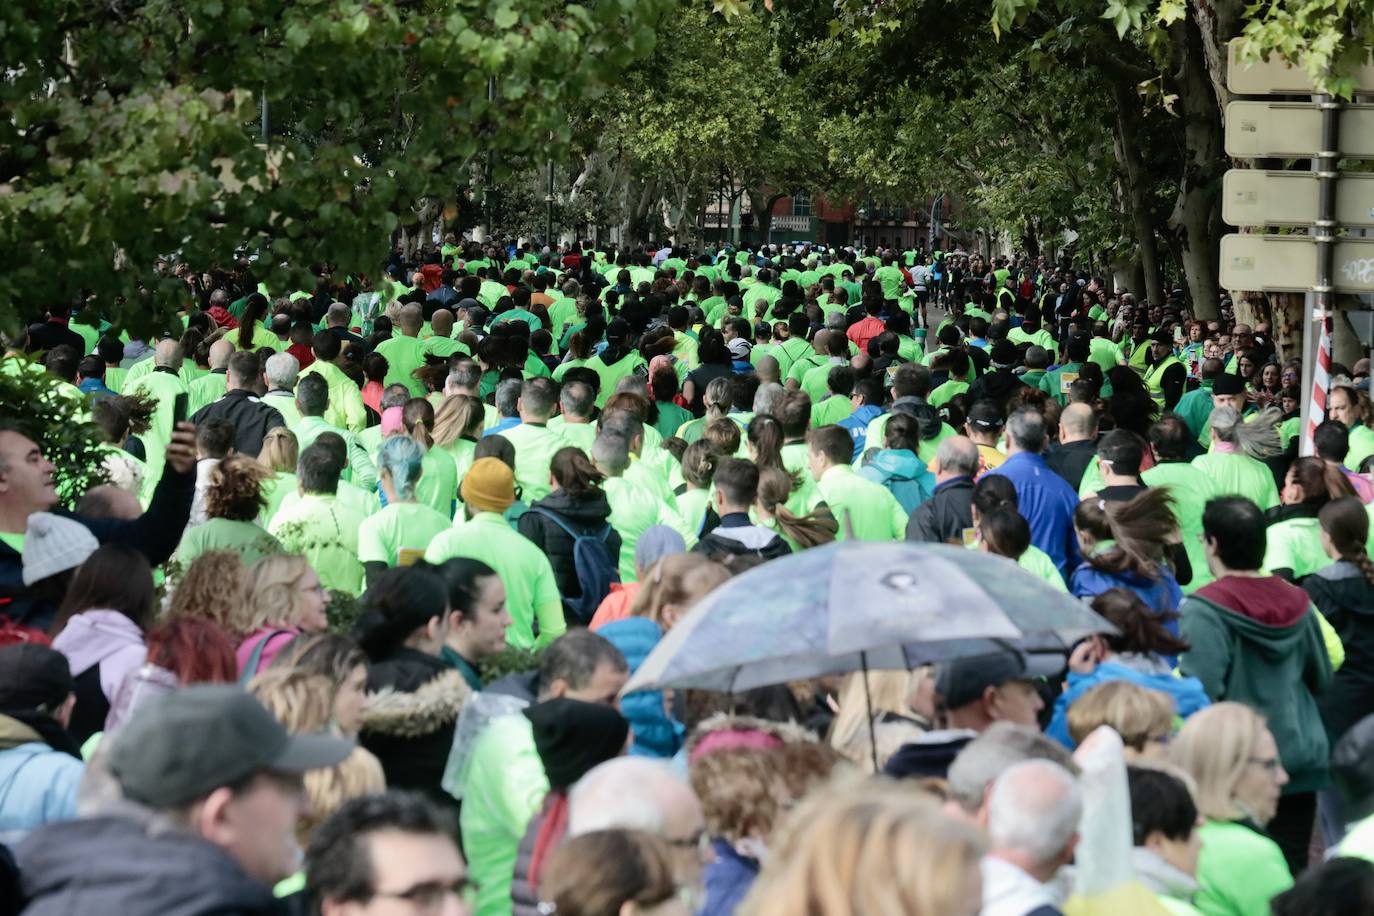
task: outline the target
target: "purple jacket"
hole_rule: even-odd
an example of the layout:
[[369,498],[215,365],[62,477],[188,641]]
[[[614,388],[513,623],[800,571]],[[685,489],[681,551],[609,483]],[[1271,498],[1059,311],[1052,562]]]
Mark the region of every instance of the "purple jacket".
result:
[[146,656],[143,634],[136,624],[122,613],[111,610],[90,610],[72,616],[53,642],[53,648],[67,657],[73,678],[99,664],[101,689],[107,700],[112,703],[125,676],[142,665]]

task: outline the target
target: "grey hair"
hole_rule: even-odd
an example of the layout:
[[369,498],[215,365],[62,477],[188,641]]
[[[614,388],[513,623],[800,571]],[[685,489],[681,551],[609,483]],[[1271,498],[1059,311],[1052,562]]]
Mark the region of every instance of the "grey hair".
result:
[[964,437],[954,436],[941,441],[937,448],[936,461],[943,472],[971,476],[977,473],[979,465],[979,452],[977,446]]
[[842,333],[846,330],[846,317],[843,311],[836,310],[826,314],[824,325],[827,330],[838,331]]
[[407,386],[401,383],[394,383],[385,387],[379,403],[383,410],[394,407],[404,407],[412,397]]
[[511,379],[505,379],[498,384],[495,394],[495,405],[501,417],[509,417],[516,416],[518,411],[517,405],[520,398],[523,384],[521,380]]
[[778,399],[785,393],[785,389],[781,384],[774,382],[768,382],[760,386],[755,393],[752,409],[756,415],[766,414],[771,416],[774,407]]
[[988,834],[992,849],[1016,850],[1027,854],[1036,866],[1051,864],[1062,854],[1077,832],[1082,813],[1082,795],[1073,775],[1058,763],[1035,758],[1010,765],[993,783],[988,799]]
[[419,444],[408,436],[393,435],[384,440],[379,452],[377,462],[377,473],[387,472],[399,499],[406,500],[414,498],[415,490],[422,472],[424,453]]
[[591,457],[598,468],[611,477],[622,476],[629,463],[629,446],[624,436],[612,431],[599,431],[593,443]]
[[481,376],[481,370],[477,363],[465,361],[452,368],[446,380],[446,387],[452,387],[466,389],[473,389],[479,385]]
[[559,396],[559,401],[564,415],[582,418],[590,417],[595,401],[595,394],[590,385],[584,382],[576,381],[569,381],[564,384]]
[[561,290],[564,296],[575,300],[581,295],[581,287],[579,282],[573,279],[570,279],[562,285]]
[[573,786],[569,794],[568,836],[573,837],[600,830],[613,829],[637,830],[656,835],[663,834],[670,810],[675,800],[690,800],[692,793],[690,786],[675,774],[667,763],[638,757],[618,757],[595,767]]
[[1039,759],[1052,761],[1073,772],[1076,768],[1069,753],[1059,744],[1035,729],[999,720],[961,750],[949,767],[947,778],[952,798],[969,814],[976,814],[983,805],[987,788],[1003,772],[1014,764],[1028,760]]
[[1283,448],[1278,426],[1282,418],[1281,411],[1275,407],[1265,408],[1248,421],[1244,420],[1239,412],[1230,407],[1217,407],[1210,416],[1213,436],[1220,441],[1235,445],[1240,452],[1253,458],[1262,459],[1281,454]]
[[1014,411],[1007,420],[1006,429],[1007,437],[1022,451],[1038,453],[1044,450],[1047,434],[1043,415],[1035,407],[1023,407]]
[[268,358],[265,364],[264,372],[269,388],[290,390],[295,385],[300,367],[298,359],[292,354],[285,352],[279,352]]

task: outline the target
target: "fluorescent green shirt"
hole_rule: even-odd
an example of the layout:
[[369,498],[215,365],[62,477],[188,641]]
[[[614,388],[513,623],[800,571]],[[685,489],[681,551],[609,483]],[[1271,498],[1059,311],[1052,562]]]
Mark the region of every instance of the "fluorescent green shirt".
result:
[[550,467],[553,456],[561,448],[568,447],[571,443],[556,431],[543,425],[521,423],[501,433],[515,447],[515,482],[521,487],[522,497],[528,504],[545,496],[551,491],[550,476]]
[[295,495],[298,490],[298,482],[295,474],[287,472],[277,472],[262,482],[262,490],[268,504],[259,517],[260,524],[265,528],[269,527],[272,520],[288,495]]
[[809,448],[803,441],[782,446],[781,455],[784,468],[799,482],[790,495],[785,505],[795,515],[802,516],[812,511],[822,498],[809,466]]
[[323,417],[334,426],[357,433],[366,428],[366,414],[359,387],[340,369],[331,363],[317,359],[308,367],[301,371],[300,375],[318,374],[328,383],[328,405]]
[[[549,560],[533,543],[513,529],[501,515],[489,512],[477,512],[465,523],[456,525],[436,536],[425,553],[426,561],[437,564],[454,557],[464,557],[484,561],[498,573],[507,591],[507,606],[513,622],[507,631],[507,643],[519,649],[543,648],[566,630],[561,601]],[[536,621],[539,628],[538,638],[533,634]]]
[[1353,471],[1358,471],[1361,463],[1374,452],[1374,431],[1362,424],[1358,424],[1349,431],[1349,450],[1345,460],[1346,467]]
[[192,415],[202,408],[224,396],[227,384],[227,373],[223,370],[209,372],[188,384],[187,417]]
[[367,451],[358,442],[357,437],[350,432],[332,425],[320,417],[303,416],[292,430],[297,436],[299,452],[303,453],[323,433],[332,432],[342,437],[347,447],[348,459],[348,467],[344,469],[343,478],[366,490],[375,490],[378,478],[375,466]]
[[1213,496],[1239,495],[1249,498],[1264,511],[1279,504],[1278,490],[1273,476],[1268,467],[1256,459],[1237,453],[1210,452],[1193,459],[1192,464],[1212,480],[1214,487]]
[[459,439],[449,445],[445,446],[436,446],[446,452],[453,461],[455,467],[456,479],[460,486],[463,477],[475,459],[475,452],[476,442],[468,439]]
[[904,537],[908,516],[891,492],[881,485],[860,476],[848,465],[837,465],[827,469],[818,482],[820,494],[840,524],[837,540],[848,538],[850,526],[854,539],[874,541],[900,540]]
[[600,385],[596,400],[596,406],[600,409],[615,392],[615,387],[620,380],[646,364],[642,357],[637,352],[630,352],[612,365],[607,365],[599,354],[588,359],[585,365],[597,373],[600,380]]
[[450,518],[426,505],[416,502],[396,502],[388,505],[363,521],[358,534],[358,558],[361,563],[380,562],[390,566],[409,566],[422,557],[436,536],[452,527]]
[[441,514],[447,519],[451,520],[453,516],[458,484],[456,467],[452,456],[446,451],[440,448],[430,448],[425,452],[422,462],[422,473],[416,489],[416,498],[418,502]]
[[801,389],[809,395],[814,405],[825,399],[829,391],[828,384],[829,372],[835,368],[847,365],[848,361],[843,357],[829,357],[822,363],[806,371],[800,382]]
[[1320,524],[1316,517],[1288,519],[1269,525],[1267,529],[1267,546],[1264,562],[1264,569],[1271,572],[1280,569],[1290,569],[1295,580],[1331,565],[1335,560],[1327,555],[1322,545]]
[[622,545],[618,566],[622,582],[637,581],[634,560],[634,550],[640,536],[650,527],[657,524],[672,524],[675,520],[660,499],[647,489],[623,477],[615,477],[604,480],[603,485],[611,510],[609,521],[622,538]]
[[1020,567],[1036,576],[1058,591],[1067,592],[1067,587],[1064,580],[1052,558],[1034,545],[1030,545],[1017,561]]
[[1202,529],[1202,515],[1206,502],[1215,496],[1213,481],[1202,471],[1187,461],[1160,463],[1141,473],[1142,482],[1151,487],[1168,487],[1172,500],[1173,510],[1192,571],[1192,578],[1189,584],[1181,587],[1187,595],[1214,580],[1207,565]]
[[954,397],[967,391],[969,387],[969,383],[965,381],[959,381],[952,378],[933,390],[928,398],[928,402],[931,406],[938,407],[947,403]]
[[306,494],[292,505],[283,506],[272,521],[269,531],[280,543],[285,552],[302,554],[315,570],[325,588],[355,595],[361,594],[363,585],[363,568],[358,558],[358,532],[365,518],[338,501],[334,495]]
[[379,343],[375,351],[387,359],[389,368],[384,380],[386,385],[403,384],[410,390],[412,397],[423,397],[425,393],[425,386],[412,375],[415,370],[425,365],[425,342],[416,337],[398,335]]
[[184,533],[176,552],[177,559],[185,567],[204,553],[217,550],[230,550],[240,555],[243,564],[247,566],[266,556],[282,553],[282,548],[278,540],[261,527],[251,522],[214,517],[202,524],[188,527]]
[[185,383],[178,375],[168,372],[152,371],[137,380],[130,386],[129,395],[144,395],[156,403],[148,431],[140,437],[145,446],[147,470],[147,479],[154,486],[161,476],[165,461],[165,450],[170,441],[173,424],[174,402],[178,394],[187,393]]
[[854,412],[851,399],[842,395],[831,395],[815,404],[812,409],[811,424],[812,428],[835,424],[849,417]]
[[282,416],[288,428],[293,428],[301,417],[292,394],[280,392],[276,393],[270,392],[259,399],[264,403],[276,409]]

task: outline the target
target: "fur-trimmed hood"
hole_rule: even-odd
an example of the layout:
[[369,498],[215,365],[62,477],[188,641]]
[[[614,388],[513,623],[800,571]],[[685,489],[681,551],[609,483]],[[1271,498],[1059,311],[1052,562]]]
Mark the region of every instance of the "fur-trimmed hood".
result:
[[440,673],[417,688],[408,691],[389,686],[368,694],[362,729],[367,732],[398,737],[417,737],[430,734],[455,722],[472,693],[458,671],[450,669]]

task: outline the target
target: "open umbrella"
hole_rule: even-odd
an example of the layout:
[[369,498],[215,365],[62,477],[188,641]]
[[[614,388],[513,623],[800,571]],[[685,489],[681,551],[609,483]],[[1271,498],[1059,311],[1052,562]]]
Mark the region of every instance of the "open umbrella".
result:
[[870,543],[847,541],[809,550],[762,565],[723,584],[700,601],[658,643],[625,687],[625,691],[679,687],[735,692],[788,681],[865,669],[909,669],[925,664],[1017,649],[1024,652],[1066,652],[1079,640],[1093,633],[1114,632],[1114,628],[1079,600],[1054,589],[1005,558],[949,545],[914,543]]

